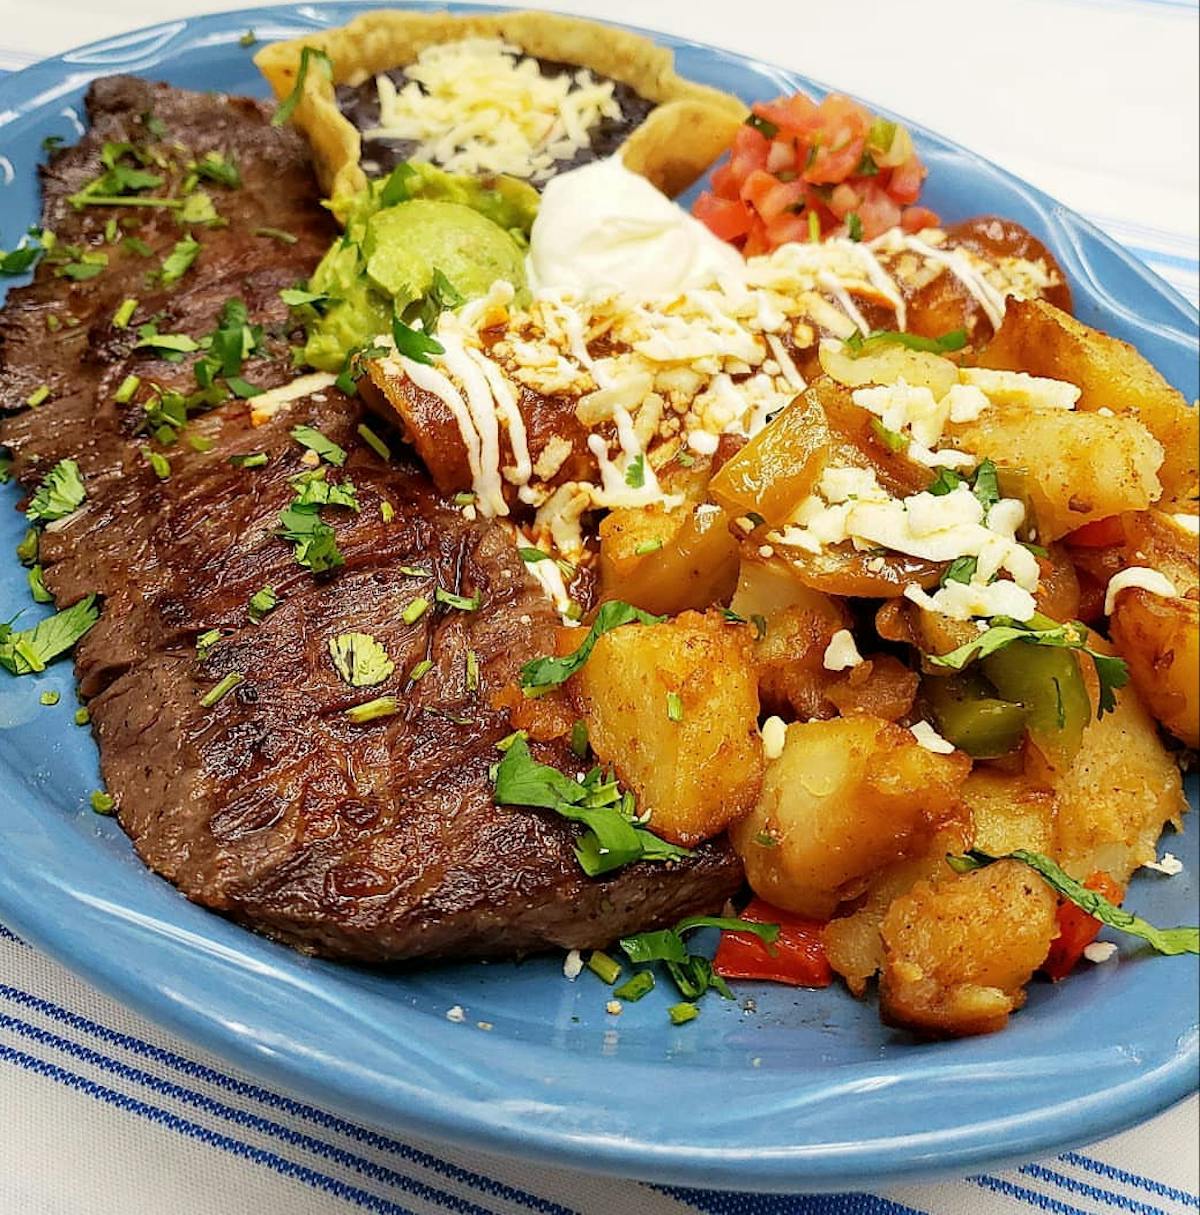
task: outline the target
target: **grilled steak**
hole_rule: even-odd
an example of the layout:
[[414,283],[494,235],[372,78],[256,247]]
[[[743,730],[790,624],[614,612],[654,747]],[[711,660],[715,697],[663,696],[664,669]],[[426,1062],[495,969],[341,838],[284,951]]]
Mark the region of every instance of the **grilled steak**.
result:
[[[164,447],[144,433],[151,388],[195,390],[190,356],[178,363],[136,343],[139,324],[156,315],[158,332],[204,338],[229,298],[240,298],[263,336],[240,375],[263,389],[290,382],[293,323],[277,292],[308,276],[334,232],[318,201],[301,140],[268,124],[268,111],[256,101],[190,93],[119,76],[95,83],[88,97],[91,130],[77,147],[59,153],[45,174],[45,221],[71,257],[106,252],[105,270],[79,283],[44,261],[32,285],[12,292],[0,322],[0,404],[14,411],[43,383],[50,400],[5,419],[0,434],[27,489],[65,456],[77,459],[88,489],[84,508],[43,533],[40,554],[47,584],[61,606],[95,590],[104,596],[103,617],[77,648],[77,667],[120,821],[144,860],[191,898],[288,944],[329,956],[375,961],[430,956],[503,956],[555,945],[585,947],[719,905],[740,884],[740,868],[725,843],[706,846],[686,863],[630,865],[603,879],[587,879],[573,857],[576,828],[547,812],[494,806],[489,771],[512,724],[497,698],[527,659],[553,649],[556,619],[503,529],[465,518],[391,434],[395,458],[386,462],[359,440],[362,404],[331,387],[295,401],[255,428],[247,401],[231,398],[190,419],[176,442]],[[70,206],[66,199],[99,173],[104,143],[148,143],[170,149],[163,174],[181,173],[208,151],[240,166],[241,188],[210,187],[224,225],[196,228],[200,255],[176,286],[164,288],[150,277],[183,234],[170,210]],[[327,481],[354,483],[358,508],[327,507],[345,564],[320,576],[299,565],[277,526],[312,458],[290,436],[296,425],[312,425],[350,454]],[[376,686],[352,687],[333,669],[330,638],[351,631],[373,634],[395,662],[394,673]],[[433,602],[435,586],[483,599],[477,612],[440,603],[410,624],[401,613],[419,595]],[[379,696],[396,696],[401,711],[356,724],[343,711]],[[279,606],[255,624],[247,600],[266,585],[276,589]],[[549,741],[534,748],[540,759],[577,772],[567,746]],[[113,324],[124,299],[139,300],[132,325]],[[130,374],[141,386],[124,405],[113,399]],[[167,480],[150,467],[149,450],[171,461]],[[261,467],[235,467],[230,457],[262,452]],[[212,629],[221,637],[197,657],[196,638]],[[226,694],[211,702],[226,676],[242,677]],[[129,226],[132,246],[110,227],[114,218]],[[409,674],[426,659],[433,665],[416,681]]]

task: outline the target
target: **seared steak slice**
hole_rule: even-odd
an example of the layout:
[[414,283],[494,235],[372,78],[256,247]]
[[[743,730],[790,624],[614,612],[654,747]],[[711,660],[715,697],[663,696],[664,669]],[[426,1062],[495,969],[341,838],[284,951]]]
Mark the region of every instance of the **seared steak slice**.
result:
[[[525,660],[553,649],[556,617],[502,528],[466,518],[408,454],[383,462],[357,437],[364,407],[333,388],[298,401],[255,429],[246,401],[229,400],[187,423],[182,440],[165,449],[172,473],[161,481],[147,464],[143,396],[119,406],[112,397],[126,374],[168,387],[192,388],[190,359],[174,365],[133,344],[136,333],[111,325],[121,300],[139,298],[138,319],[160,312],[159,332],[209,334],[226,298],[242,298],[265,340],[241,374],[263,388],[290,381],[289,320],[277,290],[307,277],[332,235],[297,137],[271,127],[259,102],[188,93],[126,78],[98,81],[88,97],[93,129],[47,171],[45,215],[61,242],[100,249],[110,208],[71,209],[64,199],[96,174],[104,141],[144,141],[150,112],[195,156],[216,149],[238,162],[244,185],[212,194],[227,227],[199,229],[200,257],[175,290],[161,289],[145,279],[181,235],[172,216],[155,214],[137,229],[153,258],[113,249],[105,273],[74,284],[43,263],[32,286],[12,292],[0,323],[0,402],[14,409],[42,382],[52,388],[49,402],[6,419],[0,431],[26,488],[66,455],[78,459],[89,491],[86,506],[42,535],[46,582],[64,605],[95,589],[105,596],[102,619],[78,647],[77,664],[119,818],[144,860],[191,898],[291,945],[330,956],[375,961],[431,956],[507,956],[554,945],[585,947],[719,905],[740,884],[740,867],[723,842],[671,866],[636,864],[600,880],[586,879],[572,855],[577,828],[545,812],[494,806],[489,771],[512,724],[498,700]],[[351,454],[328,480],[354,482],[359,509],[325,508],[345,564],[328,575],[313,576],[276,534],[279,516],[311,462],[289,432],[299,424],[312,425]],[[387,649],[396,670],[378,686],[350,687],[330,663],[329,639],[349,631],[370,633]],[[476,612],[440,604],[406,624],[403,607],[438,587],[482,598]],[[356,725],[344,710],[382,696],[395,696],[399,711]],[[248,618],[248,598],[269,584],[280,604],[257,625]],[[577,772],[569,748],[555,741],[537,746],[540,759]],[[292,245],[253,235],[264,224],[295,235]],[[230,456],[265,452],[263,468],[236,468]],[[213,704],[201,702],[230,674],[243,679]],[[197,658],[196,638],[215,628],[221,638]],[[51,311],[80,322],[47,331]]]

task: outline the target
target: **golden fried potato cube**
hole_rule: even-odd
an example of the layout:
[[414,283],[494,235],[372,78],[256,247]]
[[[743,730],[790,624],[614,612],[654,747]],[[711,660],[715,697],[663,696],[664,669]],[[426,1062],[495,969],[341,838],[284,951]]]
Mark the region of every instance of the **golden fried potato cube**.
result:
[[926,849],[936,831],[960,813],[959,792],[971,765],[964,753],[936,754],[920,746],[911,731],[866,715],[788,725],[783,753],[768,765],[760,796],[751,813],[732,826],[731,839],[746,868],[748,882],[758,895],[781,907],[812,918],[827,919],[842,900],[859,896],[878,869]]
[[635,793],[640,812],[650,811],[650,830],[676,843],[690,846],[723,831],[732,820],[749,811],[760,791],[763,767],[762,744],[757,727],[759,703],[750,654],[750,632],[747,626],[728,624],[719,613],[687,613],[659,624],[622,627],[603,636],[575,681],[592,747],[600,761],[612,765],[623,784]]
[[953,424],[949,429],[951,445],[997,463],[1003,488],[1006,469],[1018,473],[1019,491],[1031,509],[1039,543],[1046,544],[1090,522],[1128,511],[1142,511],[1159,498],[1162,488],[1157,473],[1163,461],[1163,447],[1144,425],[1133,417],[1107,416],[1048,407],[1001,405],[984,410],[974,422]]
[[1166,502],[1194,502],[1200,482],[1200,414],[1134,347],[1088,326],[1042,300],[1008,300],[1004,324],[979,358],[980,366],[1009,370],[1023,370],[1035,375],[1070,381],[1083,391],[1076,408],[1087,413],[1106,408],[1119,415],[1133,415],[1156,437],[1167,455],[1159,472]]
[[1044,959],[1057,932],[1057,898],[1040,876],[1018,861],[1002,861],[983,869],[934,883],[922,881],[892,903],[880,927],[885,957],[880,984],[881,1014],[885,1022],[930,1036],[963,1036],[991,1032],[1004,1028],[1010,1013],[1024,1004],[1025,986]]

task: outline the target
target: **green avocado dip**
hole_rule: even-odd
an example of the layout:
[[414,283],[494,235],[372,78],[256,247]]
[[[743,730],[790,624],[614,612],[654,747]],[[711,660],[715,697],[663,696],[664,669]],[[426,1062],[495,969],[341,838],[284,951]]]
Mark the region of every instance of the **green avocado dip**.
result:
[[501,177],[485,181],[449,174],[430,165],[414,163],[399,166],[389,177],[374,180],[341,211],[346,233],[329,248],[310,280],[309,290],[328,298],[308,315],[304,362],[320,370],[339,372],[352,352],[391,330],[392,316],[430,321],[440,307],[452,306],[484,295],[495,281],[503,279],[513,284],[519,304],[529,299],[523,257],[537,207],[537,192],[525,182]]

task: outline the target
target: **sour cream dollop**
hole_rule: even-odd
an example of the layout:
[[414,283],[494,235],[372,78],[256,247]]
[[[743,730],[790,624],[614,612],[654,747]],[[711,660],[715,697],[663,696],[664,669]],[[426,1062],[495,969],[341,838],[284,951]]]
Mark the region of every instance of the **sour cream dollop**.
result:
[[734,248],[716,238],[708,229],[615,156],[557,175],[546,185],[531,237],[526,270],[533,290],[552,289],[582,294],[599,289],[616,289],[642,298],[711,285],[720,279],[741,273],[744,261]]

